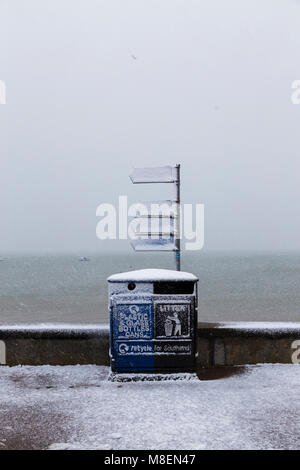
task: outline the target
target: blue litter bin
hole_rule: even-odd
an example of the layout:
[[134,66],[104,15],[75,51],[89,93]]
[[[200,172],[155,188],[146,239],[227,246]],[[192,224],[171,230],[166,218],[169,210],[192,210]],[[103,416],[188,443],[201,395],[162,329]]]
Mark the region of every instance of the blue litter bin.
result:
[[197,343],[196,339],[197,325],[197,284],[198,278],[192,274],[177,271],[154,269],[147,269],[112,275],[108,278],[109,290],[110,325],[110,355],[112,372],[160,372],[181,372],[194,371],[196,367],[196,353]]

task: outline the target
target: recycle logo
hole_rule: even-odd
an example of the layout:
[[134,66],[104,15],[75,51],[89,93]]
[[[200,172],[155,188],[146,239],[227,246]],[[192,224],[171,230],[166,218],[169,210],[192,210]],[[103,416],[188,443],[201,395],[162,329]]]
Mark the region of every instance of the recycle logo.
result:
[[119,345],[119,351],[121,354],[125,354],[128,353],[129,349],[129,347],[125,344],[123,343]]

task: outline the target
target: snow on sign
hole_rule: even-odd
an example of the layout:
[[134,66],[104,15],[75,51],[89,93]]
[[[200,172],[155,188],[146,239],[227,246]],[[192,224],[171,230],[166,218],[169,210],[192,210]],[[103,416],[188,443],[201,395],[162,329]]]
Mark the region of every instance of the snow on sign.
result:
[[134,184],[151,183],[173,183],[177,181],[177,171],[176,167],[170,166],[163,166],[165,167],[142,168],[133,168],[129,176],[131,180]]
[[161,238],[157,239],[153,239],[151,238],[134,240],[130,242],[135,251],[177,251],[176,245],[173,237],[172,237],[168,239]]

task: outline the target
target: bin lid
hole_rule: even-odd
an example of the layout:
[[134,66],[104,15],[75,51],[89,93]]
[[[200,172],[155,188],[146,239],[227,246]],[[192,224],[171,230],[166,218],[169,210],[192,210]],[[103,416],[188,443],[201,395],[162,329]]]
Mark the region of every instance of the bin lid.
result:
[[132,281],[139,282],[144,282],[167,281],[191,281],[195,282],[199,279],[194,275],[190,273],[186,272],[172,270],[162,269],[141,269],[143,270],[138,270],[115,274],[108,277],[108,282],[128,282]]

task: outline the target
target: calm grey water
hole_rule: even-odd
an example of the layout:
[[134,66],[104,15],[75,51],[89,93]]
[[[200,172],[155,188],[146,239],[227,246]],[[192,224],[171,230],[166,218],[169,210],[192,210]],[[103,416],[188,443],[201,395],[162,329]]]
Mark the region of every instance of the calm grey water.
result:
[[[81,262],[78,255],[44,256],[7,256],[0,263],[0,323],[61,321],[62,322],[108,322],[106,277],[113,273],[149,267],[168,268],[173,270],[173,255],[169,253],[157,254],[117,254],[109,253],[105,255],[89,255],[89,262]],[[300,321],[300,253],[236,253],[224,254],[192,253],[183,254],[182,270],[190,271],[199,276],[199,321]]]

